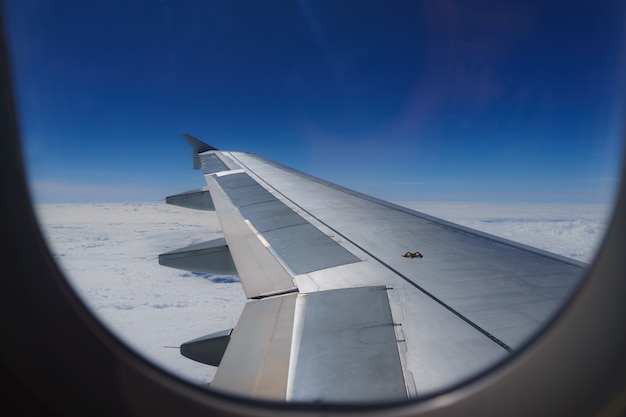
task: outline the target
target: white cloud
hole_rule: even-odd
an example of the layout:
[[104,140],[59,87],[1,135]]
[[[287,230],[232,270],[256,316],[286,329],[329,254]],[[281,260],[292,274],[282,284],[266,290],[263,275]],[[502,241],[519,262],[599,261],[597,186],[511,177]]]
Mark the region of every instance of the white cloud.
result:
[[[103,203],[99,204],[40,204],[35,207],[48,243],[72,286],[100,320],[131,347],[165,369],[193,382],[206,383],[213,379],[215,368],[197,363],[182,356],[176,348],[183,342],[208,334],[234,327],[246,301],[241,285],[232,277],[209,277],[160,266],[157,260],[158,254],[221,236],[219,223],[215,213],[185,209],[160,203]],[[584,261],[590,261],[604,232],[610,207],[605,205],[561,204],[513,204],[412,202],[405,205],[423,212],[490,233]],[[49,183],[50,188],[62,192],[95,191],[60,183]]]
[[400,202],[401,205],[465,226],[584,262],[591,262],[596,250],[604,235],[612,206],[608,204],[533,203],[514,203],[436,202]]
[[198,383],[206,383],[212,379],[215,368],[192,361],[180,355],[179,350],[167,346],[177,347],[183,342],[214,332],[234,327],[246,300],[241,285],[232,279],[209,279],[205,276],[160,266],[157,259],[159,253],[220,237],[219,225],[215,214],[176,207],[164,204],[134,203],[106,204],[42,204],[35,207],[48,243],[72,286],[87,305],[115,334],[148,359],[169,371]]

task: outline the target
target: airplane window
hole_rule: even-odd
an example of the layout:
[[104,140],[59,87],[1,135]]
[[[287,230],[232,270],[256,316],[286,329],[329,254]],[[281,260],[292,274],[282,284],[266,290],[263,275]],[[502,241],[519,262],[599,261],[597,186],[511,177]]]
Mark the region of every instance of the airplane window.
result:
[[[190,383],[256,397],[300,402],[392,400],[432,396],[484,372],[519,352],[573,295],[603,239],[612,211],[621,168],[625,81],[623,1],[590,2],[500,1],[416,1],[180,2],[59,0],[52,3],[5,1],[4,10],[20,128],[32,200],[49,247],[79,297],[111,332],[149,361]],[[191,267],[184,257],[220,253]]]

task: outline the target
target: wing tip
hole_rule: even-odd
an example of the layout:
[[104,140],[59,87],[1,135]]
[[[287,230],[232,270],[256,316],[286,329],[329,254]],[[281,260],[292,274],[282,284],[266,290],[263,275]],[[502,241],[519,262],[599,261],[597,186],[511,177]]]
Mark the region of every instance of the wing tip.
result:
[[200,153],[213,150],[217,150],[218,149],[186,133],[180,135],[190,144],[193,149],[193,169],[200,169],[202,166],[201,160],[199,156]]
[[180,134],[193,148],[195,153],[199,153],[211,150],[216,150],[218,149],[206,143],[201,140],[190,135],[186,133]]

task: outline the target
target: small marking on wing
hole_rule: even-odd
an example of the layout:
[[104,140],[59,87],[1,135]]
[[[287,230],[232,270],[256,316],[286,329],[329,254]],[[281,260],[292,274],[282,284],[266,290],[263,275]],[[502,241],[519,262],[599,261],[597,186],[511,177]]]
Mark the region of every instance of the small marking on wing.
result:
[[416,251],[417,252],[411,252],[407,251],[406,253],[402,255],[403,257],[408,258],[423,258],[423,256],[420,252]]

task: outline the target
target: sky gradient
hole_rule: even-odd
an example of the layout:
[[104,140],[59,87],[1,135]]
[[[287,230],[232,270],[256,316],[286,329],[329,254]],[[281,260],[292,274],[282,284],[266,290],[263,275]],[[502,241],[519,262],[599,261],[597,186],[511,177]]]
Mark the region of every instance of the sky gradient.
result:
[[151,201],[205,184],[200,173],[192,170],[190,149],[179,135],[187,132],[218,148],[252,152],[353,189],[391,201],[512,201],[609,202],[621,168],[625,81],[624,48],[625,3],[621,1],[586,2],[500,1],[489,7],[485,1],[219,1],[50,1],[26,2],[6,1],[5,12],[24,148],[35,199],[42,202],[106,201]]

